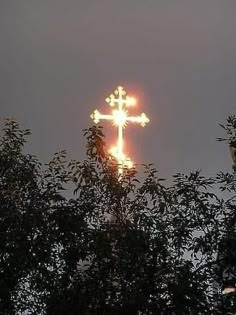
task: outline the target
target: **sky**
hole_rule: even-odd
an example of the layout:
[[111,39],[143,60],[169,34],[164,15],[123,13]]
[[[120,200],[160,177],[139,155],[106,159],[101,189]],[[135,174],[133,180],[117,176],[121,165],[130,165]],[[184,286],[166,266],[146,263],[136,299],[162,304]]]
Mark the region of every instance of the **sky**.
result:
[[[138,101],[136,108],[130,109],[130,115],[137,115],[144,111],[150,119],[150,123],[145,127],[130,125],[125,129],[126,153],[137,163],[154,163],[162,176],[167,177],[177,172],[188,172],[200,169],[207,175],[213,175],[220,170],[231,171],[231,162],[227,145],[216,142],[216,138],[224,135],[218,124],[224,123],[228,115],[236,114],[236,0],[230,0],[82,0],[43,0],[39,1],[19,0],[0,0],[0,117],[1,121],[6,117],[14,117],[23,128],[31,128],[32,134],[28,149],[46,163],[57,150],[67,149],[70,158],[82,160],[84,156],[85,143],[82,130],[93,125],[90,116],[95,108],[104,113],[109,113],[111,109],[104,100],[119,85],[123,85],[129,94],[137,97]],[[102,123],[108,147],[116,141],[116,129],[110,123]]]

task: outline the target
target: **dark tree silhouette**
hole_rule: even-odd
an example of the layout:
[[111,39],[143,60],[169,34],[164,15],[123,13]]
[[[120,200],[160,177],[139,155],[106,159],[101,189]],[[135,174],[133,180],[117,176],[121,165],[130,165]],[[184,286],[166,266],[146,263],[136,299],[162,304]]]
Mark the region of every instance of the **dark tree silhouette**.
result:
[[[230,310],[229,300],[213,288],[217,285],[220,289],[225,280],[226,273],[235,276],[235,174],[226,174],[220,173],[214,178],[205,178],[198,170],[187,175],[178,173],[173,176],[172,184],[167,185],[152,165],[145,165],[142,176],[136,173],[135,169],[125,170],[122,177],[118,179],[116,162],[106,153],[104,137],[101,128],[93,126],[84,132],[87,142],[87,157],[85,161],[67,160],[65,151],[57,153],[47,165],[42,166],[35,157],[24,153],[25,137],[29,134],[28,130],[21,130],[16,122],[6,119],[0,145],[0,314],[7,314],[138,314],[182,315],[193,314],[222,314]],[[228,192],[216,194],[219,188]]]

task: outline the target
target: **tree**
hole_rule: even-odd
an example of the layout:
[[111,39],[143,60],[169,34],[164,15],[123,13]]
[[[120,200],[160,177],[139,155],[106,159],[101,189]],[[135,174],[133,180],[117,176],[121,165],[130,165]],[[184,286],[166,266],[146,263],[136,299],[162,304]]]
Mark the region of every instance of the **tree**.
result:
[[[38,216],[41,206],[36,178],[38,173],[39,164],[35,158],[29,155],[22,154],[21,149],[25,142],[25,136],[29,135],[29,130],[22,131],[15,122],[7,120],[3,129],[4,133],[1,139],[0,172],[0,232],[0,304],[0,312],[4,314],[14,314],[14,308],[11,302],[13,292],[17,285],[20,279],[25,277],[29,269],[31,262],[31,245],[28,239],[32,232],[40,222]],[[31,212],[35,207],[35,213]]]
[[[58,288],[57,282],[61,274],[64,262],[61,258],[62,234],[64,242],[66,241],[66,222],[73,219],[74,231],[76,228],[78,234],[83,223],[80,215],[74,219],[71,215],[72,209],[76,208],[76,202],[68,200],[62,196],[63,185],[68,179],[68,173],[64,168],[64,151],[56,155],[43,172],[40,164],[34,156],[23,153],[23,146],[26,142],[25,137],[30,134],[29,130],[21,130],[16,122],[10,120],[6,120],[0,145],[0,232],[0,314],[15,314],[17,309],[21,315],[26,310],[33,314],[38,314],[47,305],[49,298]],[[73,229],[68,236],[72,237]]]
[[30,131],[22,131],[15,121],[6,120],[0,147],[0,251],[0,310],[2,314],[54,314],[177,314],[222,314],[222,309],[227,309],[227,302],[223,298],[217,305],[212,287],[215,282],[223,281],[221,270],[227,263],[217,255],[222,248],[228,226],[228,221],[233,222],[229,213],[235,210],[234,199],[221,198],[215,193],[216,187],[229,185],[229,176],[221,173],[215,178],[205,178],[198,170],[187,175],[178,173],[173,176],[173,183],[168,186],[151,164],[144,166],[144,173],[141,180],[135,169],[125,171],[122,177],[118,179],[116,162],[106,153],[104,136],[100,127],[92,127],[85,131],[87,142],[87,159],[82,162],[74,160],[68,162],[64,151],[57,153],[46,166],[41,166],[35,157],[23,153],[23,146]]
[[[218,283],[223,287],[232,286],[236,288],[236,168],[235,170],[236,162],[236,116],[229,116],[225,125],[220,126],[226,131],[226,138],[218,138],[219,141],[226,141],[229,146],[233,162],[233,174],[220,172],[217,177],[217,181],[219,182],[221,191],[227,194],[227,199],[225,203],[223,227],[223,232],[219,244],[217,279]],[[236,296],[233,292],[220,299],[222,305],[222,312],[232,311],[232,304],[234,312],[236,311]]]

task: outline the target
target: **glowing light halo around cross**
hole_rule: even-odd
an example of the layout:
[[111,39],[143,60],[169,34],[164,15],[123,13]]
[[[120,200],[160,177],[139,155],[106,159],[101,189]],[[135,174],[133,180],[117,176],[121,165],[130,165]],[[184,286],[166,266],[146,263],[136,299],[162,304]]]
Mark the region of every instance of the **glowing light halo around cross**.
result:
[[136,105],[136,99],[127,95],[126,92],[122,86],[118,86],[116,90],[107,98],[106,97],[106,102],[113,108],[117,106],[117,108],[112,111],[112,114],[108,115],[101,114],[97,109],[90,116],[96,124],[100,122],[100,120],[107,120],[112,121],[113,125],[117,126],[118,132],[118,138],[116,147],[112,147],[109,151],[118,161],[118,173],[120,176],[123,172],[123,168],[132,168],[133,164],[130,158],[125,155],[123,151],[124,145],[123,134],[123,130],[126,126],[128,122],[138,123],[143,127],[150,121],[148,117],[143,113],[138,116],[128,116],[127,108],[131,107]]

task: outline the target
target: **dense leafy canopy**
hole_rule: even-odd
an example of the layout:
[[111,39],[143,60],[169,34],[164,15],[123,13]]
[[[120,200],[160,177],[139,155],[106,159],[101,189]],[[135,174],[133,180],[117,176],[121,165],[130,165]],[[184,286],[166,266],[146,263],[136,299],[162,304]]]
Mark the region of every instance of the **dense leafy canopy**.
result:
[[220,173],[214,178],[205,178],[198,170],[187,175],[179,173],[173,176],[172,184],[168,184],[159,176],[153,165],[145,165],[142,177],[133,170],[126,170],[121,178],[117,178],[117,166],[114,160],[106,154],[104,138],[101,127],[92,127],[85,131],[87,142],[87,157],[85,161],[68,161],[64,151],[57,153],[47,165],[42,166],[34,156],[24,153],[24,145],[30,130],[21,130],[16,122],[6,119],[0,141],[0,314],[7,314],[151,314],[175,315],[194,314],[223,314],[232,309],[230,297],[222,297],[221,290],[226,280],[236,281],[236,173]]

